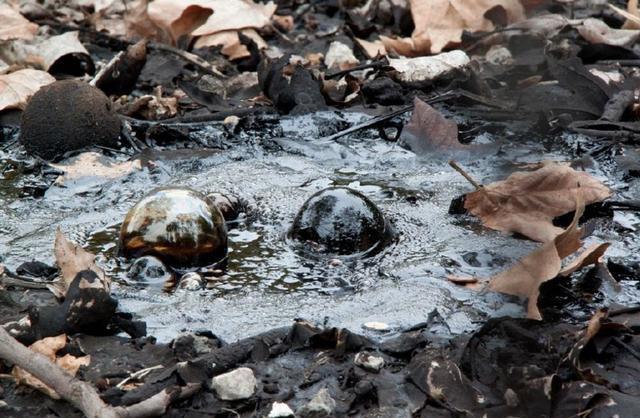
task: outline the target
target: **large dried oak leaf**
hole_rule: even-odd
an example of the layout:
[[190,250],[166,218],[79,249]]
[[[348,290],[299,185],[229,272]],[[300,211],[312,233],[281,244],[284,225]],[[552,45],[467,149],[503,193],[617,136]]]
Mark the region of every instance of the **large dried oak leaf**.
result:
[[611,195],[610,189],[587,173],[577,171],[566,165],[551,162],[532,172],[515,172],[505,180],[489,184],[481,189],[466,195],[465,208],[472,214],[480,218],[486,227],[509,233],[519,233],[535,241],[544,242],[551,241],[564,230],[553,225],[552,220],[556,217],[575,210],[578,190],[586,204],[602,201]]
[[[89,366],[91,357],[89,356],[76,357],[68,354],[62,357],[56,357],[56,353],[66,346],[66,335],[62,334],[54,337],[48,337],[37,341],[28,347],[33,351],[46,356],[49,360],[65,370],[70,376],[75,376],[80,366]],[[16,379],[18,383],[30,386],[37,389],[46,394],[53,399],[60,399],[60,397],[55,391],[38,379],[26,371],[16,366],[13,370],[12,374]]]
[[567,229],[557,236],[517,262],[513,266],[493,277],[488,285],[492,290],[504,293],[528,298],[527,317],[533,319],[543,319],[537,307],[540,285],[545,282],[554,278],[560,273],[562,266],[562,260],[580,249],[582,245],[581,237],[583,232],[578,226],[578,222],[584,210],[584,204],[580,195],[578,195],[574,204],[577,208],[572,223]]
[[445,48],[460,44],[463,32],[490,31],[495,28],[492,20],[504,20],[503,24],[513,23],[525,19],[524,9],[518,0],[428,0],[410,0],[410,6],[415,28],[410,38],[403,38],[397,39],[381,37],[382,42],[387,50],[395,50],[398,54],[408,56],[417,56],[440,52]]
[[42,87],[54,82],[55,78],[45,71],[30,69],[23,69],[12,73],[0,75],[0,111],[13,108],[24,109],[30,97]]

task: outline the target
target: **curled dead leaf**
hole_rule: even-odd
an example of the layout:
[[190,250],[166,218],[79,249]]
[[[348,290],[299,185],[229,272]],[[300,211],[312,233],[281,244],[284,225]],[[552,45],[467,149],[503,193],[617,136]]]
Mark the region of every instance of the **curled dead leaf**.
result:
[[439,154],[448,158],[453,154],[468,154],[472,151],[481,151],[493,149],[495,144],[473,144],[469,145],[460,143],[458,139],[458,129],[457,124],[453,120],[445,118],[441,113],[428,104],[416,97],[414,100],[414,110],[411,118],[402,131],[400,139],[416,154],[422,156],[427,155],[436,157]]
[[110,290],[110,281],[102,269],[95,264],[95,255],[85,250],[78,245],[68,240],[59,228],[56,231],[54,247],[54,252],[57,264],[61,271],[61,280],[56,282],[54,287],[63,295],[65,295],[70,285],[78,273],[85,270],[91,270],[96,274],[102,286],[108,294]]
[[0,111],[13,108],[24,109],[30,97],[43,86],[53,83],[56,79],[46,72],[32,69],[24,69],[8,74],[0,75]]
[[429,1],[417,0],[410,0],[410,6],[415,28],[410,38],[393,39],[380,37],[388,51],[392,49],[399,54],[406,56],[417,56],[440,52],[445,48],[460,44],[463,32],[489,31],[494,29],[494,23],[489,19],[490,15],[500,16],[504,24],[514,23],[523,20],[525,16],[524,9],[518,0],[486,0],[472,1],[450,0],[433,0]]
[[183,35],[202,36],[225,31],[233,31],[251,28],[260,28],[270,25],[271,18],[275,12],[277,6],[272,2],[265,4],[255,3],[251,1],[233,0],[157,0],[149,3],[147,11],[149,19],[157,26],[170,34],[174,42]]
[[615,46],[626,47],[633,45],[637,41],[640,36],[640,30],[620,29],[614,29],[610,27],[604,22],[598,19],[590,18],[585,20],[577,29],[581,36],[593,44],[603,44]]
[[584,200],[585,204],[589,204],[602,201],[609,197],[612,191],[587,173],[577,171],[566,165],[551,162],[532,172],[515,172],[505,180],[492,183],[466,195],[464,207],[472,214],[480,218],[486,227],[509,233],[518,233],[538,242],[551,242],[562,230],[551,223],[555,217],[568,213],[576,209],[575,203],[579,193]]
[[0,41],[4,41],[18,39],[30,39],[34,38],[38,30],[38,25],[29,21],[16,10],[11,4],[3,2],[0,6]]
[[51,166],[65,173],[56,179],[56,185],[64,185],[82,178],[101,178],[105,180],[113,179],[125,176],[134,171],[141,169],[141,163],[139,159],[117,163],[113,161],[101,154],[96,152],[84,152],[63,163],[50,164]]
[[533,319],[542,319],[537,304],[539,293],[539,288],[541,284],[554,278],[561,272],[562,260],[577,251],[581,246],[582,231],[578,226],[578,222],[584,211],[584,202],[578,192],[575,204],[577,208],[571,225],[552,241],[546,243],[518,261],[508,269],[491,278],[489,285],[490,289],[504,293],[528,298],[527,311],[527,317]]
[[[56,364],[72,376],[75,376],[81,366],[88,366],[91,360],[90,356],[75,357],[69,354],[62,357],[56,357],[56,353],[66,346],[66,335],[62,334],[54,337],[48,337],[37,341],[28,347],[35,352],[44,355],[52,362]],[[36,388],[53,399],[60,399],[59,395],[52,389],[34,376],[17,366],[13,369],[12,373],[18,384],[27,385]]]

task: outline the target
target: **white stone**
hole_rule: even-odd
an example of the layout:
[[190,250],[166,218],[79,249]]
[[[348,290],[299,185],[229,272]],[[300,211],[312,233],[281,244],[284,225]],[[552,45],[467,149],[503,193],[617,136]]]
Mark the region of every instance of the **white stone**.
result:
[[354,361],[355,364],[367,370],[378,372],[384,367],[385,362],[382,357],[372,355],[364,352],[361,352],[356,354]]
[[272,406],[271,410],[267,418],[286,418],[294,416],[293,410],[285,403],[278,402],[274,402]]
[[226,373],[216,376],[212,379],[212,386],[219,398],[223,400],[237,400],[248,399],[255,393],[257,381],[252,370],[246,367],[242,367]]
[[377,322],[373,321],[371,322],[367,322],[363,324],[363,328],[374,331],[383,332],[387,332],[390,330],[390,326],[388,324],[381,322]]
[[414,84],[431,83],[439,78],[448,74],[455,70],[459,70],[464,68],[470,63],[470,59],[464,51],[460,50],[455,50],[431,56],[412,58],[388,59],[389,63],[396,71],[395,77],[400,83]]
[[306,417],[333,417],[336,404],[335,400],[331,396],[326,388],[323,389],[319,390],[312,400],[298,410],[298,415],[303,418]]

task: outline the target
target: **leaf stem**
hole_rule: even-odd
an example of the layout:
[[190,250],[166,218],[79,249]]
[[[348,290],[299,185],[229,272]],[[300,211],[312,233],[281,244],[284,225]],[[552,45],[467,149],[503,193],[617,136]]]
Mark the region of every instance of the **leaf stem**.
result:
[[478,190],[483,190],[483,186],[477,182],[461,167],[458,164],[455,160],[449,160],[449,165],[453,168],[460,174],[468,181]]

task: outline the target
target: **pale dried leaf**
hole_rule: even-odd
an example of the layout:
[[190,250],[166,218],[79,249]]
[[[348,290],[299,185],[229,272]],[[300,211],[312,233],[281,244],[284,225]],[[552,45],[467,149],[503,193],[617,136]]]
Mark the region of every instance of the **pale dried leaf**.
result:
[[587,266],[594,265],[601,262],[602,257],[611,244],[609,243],[596,243],[587,248],[577,257],[570,264],[566,266],[560,271],[559,275],[565,277],[569,276],[573,273]]
[[458,129],[457,125],[453,120],[447,119],[438,111],[428,104],[416,97],[414,100],[414,110],[411,118],[402,131],[401,138],[416,154],[426,154],[432,152],[451,149],[462,149],[467,147],[458,141]]
[[410,39],[399,39],[381,38],[387,50],[393,49],[399,54],[407,56],[417,56],[440,52],[445,48],[460,44],[463,31],[489,31],[494,29],[494,24],[484,15],[489,11],[498,7],[504,10],[507,24],[524,20],[524,9],[518,0],[478,0],[474,1],[458,0],[410,0],[410,6],[415,28]]
[[[67,354],[64,357],[56,358],[56,353],[66,346],[66,335],[62,334],[54,337],[48,337],[37,341],[28,347],[33,351],[45,356],[52,362],[58,365],[70,375],[74,377],[81,366],[88,366],[90,363],[90,356],[77,357]],[[26,371],[16,366],[13,370],[12,373],[18,384],[27,385],[39,390],[53,399],[61,399],[55,391],[38,379]]]
[[85,55],[86,59],[91,60],[89,53],[78,38],[79,32],[75,31],[70,32],[66,32],[60,35],[50,37],[39,44],[38,49],[39,54],[42,58],[43,65],[43,69],[48,70],[54,63],[65,55],[76,54],[80,54]]
[[276,9],[275,3],[260,4],[241,0],[157,0],[150,3],[148,7],[148,17],[158,26],[167,30],[175,41],[181,36],[189,34],[196,36],[210,35],[218,32],[251,28],[260,28],[270,25],[270,21]]
[[610,196],[611,192],[606,186],[585,172],[576,171],[568,166],[554,163],[546,165],[532,172],[515,172],[505,180],[490,184],[477,191],[467,194],[465,200],[465,208],[472,214],[480,218],[486,227],[509,233],[518,233],[538,242],[549,242],[562,232],[561,228],[555,227],[552,222],[553,218],[575,210],[575,202],[579,191],[586,204],[599,202]]
[[258,29],[270,25],[270,21],[277,8],[276,3],[270,2],[263,4],[254,2],[250,0],[210,0],[206,3],[213,3],[211,6],[215,13],[201,26],[193,32],[194,37],[213,33],[225,30],[253,28]]
[[50,165],[64,172],[65,173],[56,179],[56,184],[61,185],[83,178],[91,178],[98,177],[107,180],[122,177],[141,169],[141,163],[139,159],[117,163],[98,152],[84,152],[64,162],[53,164]]
[[640,29],[640,11],[638,8],[638,0],[628,0],[627,5],[627,9],[626,11],[615,6],[607,3],[608,6],[621,15],[627,19],[623,25],[621,29]]
[[387,52],[384,43],[378,40],[372,42],[357,38],[355,38],[356,44],[360,47],[367,57],[372,59],[376,58],[380,56],[386,56]]
[[508,29],[520,29],[532,34],[538,35],[547,38],[555,36],[565,27],[571,23],[566,17],[559,14],[545,14],[547,15],[535,16],[520,22],[509,25]]
[[254,41],[259,49],[263,49],[267,48],[267,45],[263,38],[253,29],[245,29],[241,31],[224,31],[202,36],[197,39],[194,45],[194,48],[202,48],[216,46],[222,46],[221,52],[231,60],[235,60],[250,57],[250,53],[247,47],[241,43],[239,33],[241,33]]
[[528,298],[527,311],[527,317],[533,319],[543,319],[537,307],[540,285],[545,282],[554,278],[559,274],[562,266],[562,260],[579,249],[581,245],[582,230],[578,226],[578,222],[584,210],[584,202],[578,192],[574,206],[578,206],[571,225],[552,241],[546,243],[517,262],[513,266],[493,277],[490,281],[489,286],[492,290],[504,293]]
[[34,38],[38,30],[38,25],[29,21],[8,3],[2,3],[0,6],[0,41],[4,41],[18,39],[30,39]]
[[59,228],[56,231],[54,247],[54,252],[57,264],[61,271],[61,281],[57,282],[56,287],[65,294],[73,280],[79,272],[86,270],[90,270],[94,272],[100,280],[103,288],[108,292],[110,291],[110,282],[102,269],[95,264],[95,255],[85,250],[78,245],[68,240]]
[[634,44],[640,36],[640,30],[618,29],[614,29],[610,27],[604,22],[598,19],[590,18],[584,21],[582,25],[578,26],[577,29],[581,36],[591,43],[596,44],[603,44],[624,47],[628,47]]
[[30,97],[43,86],[53,83],[56,79],[46,72],[32,69],[24,69],[8,74],[0,75],[0,111],[13,108],[24,109]]
[[447,280],[450,282],[460,286],[475,290],[480,290],[483,286],[477,277],[469,276],[451,275],[447,275]]

